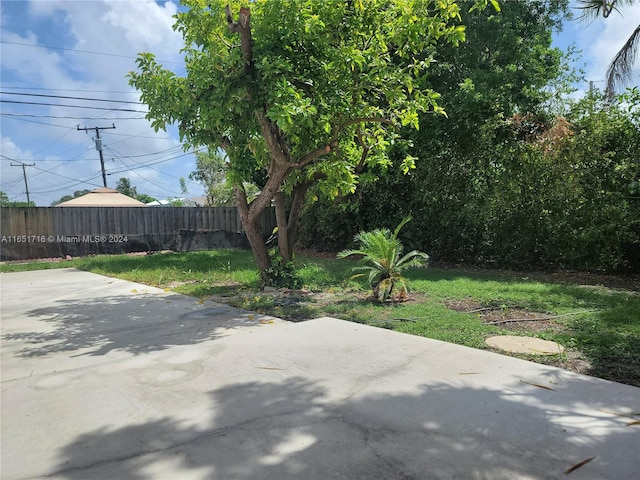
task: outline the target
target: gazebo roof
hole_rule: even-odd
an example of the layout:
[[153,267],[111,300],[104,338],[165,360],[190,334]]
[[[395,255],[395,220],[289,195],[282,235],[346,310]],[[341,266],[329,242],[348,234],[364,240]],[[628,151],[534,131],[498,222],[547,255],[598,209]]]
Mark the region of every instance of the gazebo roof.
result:
[[59,207],[119,207],[142,206],[146,206],[144,203],[121,193],[117,190],[103,187],[94,190],[82,196],[58,204]]

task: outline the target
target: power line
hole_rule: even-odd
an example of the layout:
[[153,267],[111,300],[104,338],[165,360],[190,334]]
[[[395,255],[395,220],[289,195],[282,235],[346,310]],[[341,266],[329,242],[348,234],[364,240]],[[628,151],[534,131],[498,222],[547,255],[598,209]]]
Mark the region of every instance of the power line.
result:
[[[181,177],[176,176],[149,165],[144,165],[144,168],[150,169],[155,171],[165,176],[168,176],[176,179],[180,179]],[[107,149],[120,156],[116,158],[119,160],[124,164],[126,165],[122,159],[122,158],[126,158],[130,159],[131,158],[121,154],[110,147]],[[133,167],[131,167],[131,170],[133,170]]]
[[135,167],[132,167],[128,169],[125,169],[112,172],[114,174],[125,172],[133,169],[134,168],[144,168],[161,163],[167,162],[185,156],[194,154],[197,152],[204,151],[206,147],[202,147],[202,148],[173,157],[168,158],[147,163],[139,164]]
[[[52,46],[44,45],[38,45],[20,42],[14,42],[1,40],[0,43],[5,44],[17,45],[30,47],[67,51],[74,52],[115,57],[133,59],[137,59],[138,57],[126,55],[107,53],[91,51],[83,50]],[[163,63],[170,63],[174,64],[183,65],[183,62],[178,62],[166,60],[159,59],[157,60]]]
[[5,88],[9,88],[21,90],[35,90],[50,91],[73,92],[98,93],[107,93],[126,94],[137,93],[137,90],[125,91],[119,91],[99,90],[77,89],[61,89],[41,87],[23,87],[21,86],[8,84],[0,82],[0,86],[4,86]]
[[[38,162],[59,162],[63,163],[74,162],[86,162],[93,161],[96,159],[84,158],[79,158],[75,157],[77,158],[66,159],[60,158],[51,158],[37,159]],[[23,161],[24,159],[23,160],[19,159],[16,159],[16,161]],[[52,167],[52,169],[55,168],[60,168],[58,167]]]
[[[158,184],[146,178],[139,173],[134,170],[135,169],[130,169],[129,171],[146,182],[157,187],[161,189],[160,191],[153,191],[153,190],[147,188],[147,191],[151,191],[151,193],[155,195],[159,195],[159,192],[163,195],[166,195],[167,193],[171,193],[172,195],[178,193],[175,190],[168,192],[168,189],[164,186]],[[129,166],[121,159],[119,159],[125,167]],[[108,175],[112,175],[111,173]]]
[[142,113],[146,114],[150,112],[131,109],[111,108],[88,106],[84,106],[65,104],[60,104],[40,102],[12,101],[14,100],[0,100],[0,103],[19,104],[33,105],[44,106],[52,106],[74,108],[90,109],[95,110],[118,111],[127,112]]
[[51,95],[28,93],[12,92],[0,91],[0,94],[5,95],[15,95],[31,97],[35,97],[56,98],[64,99],[83,100],[99,102],[119,103],[126,104],[133,104],[144,105],[144,102],[134,101],[119,100],[101,99],[86,97],[65,96],[59,95]]
[[134,138],[147,138],[159,140],[177,140],[173,137],[160,137],[149,135],[145,135],[145,133],[148,133],[153,131],[153,129],[151,129],[146,132],[137,135],[129,134],[116,133],[112,133],[113,136],[120,136]]
[[21,179],[18,178],[18,179],[12,181],[8,181],[2,184],[3,185],[2,190],[6,190],[7,189],[12,188],[17,185],[20,181]]
[[[124,155],[119,152],[118,152],[111,148],[109,149],[111,150],[118,156],[130,159],[149,156],[158,155],[162,154],[167,153],[171,150],[175,150],[183,147],[180,145],[175,145],[164,150],[152,153],[147,154],[133,155]],[[177,152],[172,152],[175,153]]]
[[54,192],[58,192],[63,190],[67,190],[76,186],[81,185],[87,185],[95,187],[102,187],[99,184],[91,182],[91,180],[100,176],[100,173],[98,173],[86,180],[74,180],[74,182],[63,186],[58,188],[47,190],[39,190],[31,192],[40,195],[49,194]]
[[[34,165],[33,168],[42,172],[61,177],[70,180],[74,181],[78,181],[78,179],[76,178],[71,177],[53,172],[53,168],[49,170],[43,169]],[[0,157],[6,160],[19,162],[22,163],[21,161],[13,158],[8,157],[4,155],[0,154]],[[92,179],[96,177],[97,176],[94,176],[87,180],[87,182]],[[101,185],[97,185],[95,186],[99,186]],[[53,167],[56,168],[58,167]]]
[[[35,190],[29,193],[40,194],[46,194],[68,189],[78,185],[85,184],[97,187],[102,186],[91,181],[100,176],[100,173],[86,179],[82,180],[57,173],[52,170],[46,170],[34,165],[32,168],[41,172],[41,173],[45,173],[73,181],[71,183],[55,189],[39,190]],[[12,161],[20,161],[1,154],[0,153],[0,158]],[[10,185],[12,188],[19,180]],[[37,173],[34,177],[38,175]]]
[[[108,117],[78,116],[80,117],[72,116],[64,116],[46,115],[24,114],[17,114],[0,112],[0,116],[15,117],[44,118],[62,119],[83,120],[144,120],[145,117]],[[14,118],[17,120],[21,120],[21,118]],[[36,123],[43,123],[41,122],[33,122]],[[51,125],[53,124],[48,124],[44,123],[47,125]],[[73,128],[71,127],[64,127],[67,128]],[[27,119],[22,121],[28,121]],[[85,107],[88,108],[93,108],[91,107]]]
[[[126,167],[128,167],[131,172],[144,179],[145,178],[134,170],[136,168],[129,165],[124,161],[125,158],[131,160],[132,157],[124,155],[114,149],[110,147],[107,147],[107,150],[118,156],[114,160],[118,160]],[[157,169],[151,166],[146,167],[147,168],[155,171],[163,175],[178,179],[180,178]],[[145,179],[148,182],[152,184],[161,188],[166,188],[162,186],[155,183],[148,179]],[[137,161],[133,160],[132,161],[137,165]],[[167,150],[173,149],[173,147]],[[157,153],[163,153],[162,151]]]
[[71,131],[72,130],[68,130],[65,132],[56,139],[45,146],[41,148],[33,154],[34,156],[39,154],[45,150],[46,150],[54,145],[68,135]]
[[1,111],[0,116],[7,116],[12,118],[10,119],[26,122],[39,124],[49,126],[68,129],[72,129],[73,128],[65,125],[58,125],[50,123],[45,122],[41,122],[34,120],[29,120],[25,118],[18,118],[20,117],[24,117],[47,118],[63,118],[61,117],[44,116],[32,115],[8,114]]
[[94,179],[100,177],[100,172],[84,180],[79,180],[79,179],[60,174],[51,171],[40,169],[42,168],[34,167],[37,170],[42,170],[43,172],[58,176],[72,181],[72,184],[55,189],[42,191],[42,190],[32,192],[40,194],[45,193],[50,193],[66,189],[76,185],[82,184],[86,184],[97,187],[101,187],[101,185],[90,181]]

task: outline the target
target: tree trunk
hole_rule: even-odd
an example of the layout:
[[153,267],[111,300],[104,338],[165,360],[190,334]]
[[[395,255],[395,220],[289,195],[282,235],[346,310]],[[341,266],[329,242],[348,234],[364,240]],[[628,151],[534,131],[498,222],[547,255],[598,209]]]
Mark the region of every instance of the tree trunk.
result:
[[[292,159],[286,137],[277,124],[269,119],[266,114],[268,109],[265,104],[264,108],[253,111],[272,160],[267,170],[268,177],[259,197],[248,205],[246,197],[246,193],[241,185],[236,185],[236,197],[242,223],[256,260],[264,285],[268,277],[266,271],[271,265],[268,251],[256,223],[260,215],[275,198],[279,238],[279,248],[283,264],[290,262],[303,204],[304,197],[311,184],[306,182],[296,187],[289,217],[287,218],[284,197],[280,190],[289,173],[294,170],[303,168],[331,152],[337,148],[339,130],[345,126],[362,121],[362,119],[351,120],[335,130],[333,140],[327,144],[319,146],[297,160]],[[246,7],[240,8],[238,20],[234,20],[230,7],[226,6],[225,12],[230,32],[239,34],[241,42],[241,51],[245,66],[245,74],[251,86],[255,81],[255,74],[252,51],[252,36],[250,22],[250,9]],[[249,95],[253,94],[249,88]]]
[[281,258],[281,265],[285,265],[292,260],[292,251],[289,239],[289,230],[286,212],[286,205],[284,195],[281,191],[278,191],[275,196],[276,219],[278,230],[278,245]]
[[[270,206],[272,201],[289,172],[289,168],[285,166],[274,165],[271,170],[267,181],[262,190],[261,194],[249,204],[248,204],[245,190],[241,184],[235,185],[235,193],[237,206],[240,216],[241,222],[255,258],[261,277],[263,285],[265,285],[269,277],[266,271],[271,265],[271,261],[263,235],[258,226],[258,220],[266,208]],[[284,230],[286,233],[286,226]]]
[[256,222],[257,217],[251,218],[245,190],[241,185],[235,185],[235,194],[237,206],[239,212],[242,225],[253,253],[263,282],[265,281],[265,272],[270,266],[270,260],[267,248],[263,236],[263,232],[261,232]]

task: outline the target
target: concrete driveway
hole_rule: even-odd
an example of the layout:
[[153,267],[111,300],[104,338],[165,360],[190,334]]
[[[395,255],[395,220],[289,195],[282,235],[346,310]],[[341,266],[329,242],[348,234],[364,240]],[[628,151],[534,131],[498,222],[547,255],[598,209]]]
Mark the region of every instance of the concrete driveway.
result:
[[[328,318],[294,324],[128,282],[71,269],[1,274],[2,306],[1,479],[6,480],[31,479],[388,479],[503,479],[526,478],[625,479],[640,478],[640,425],[631,425],[630,414],[640,412],[640,389],[486,352]],[[591,461],[565,475],[567,470],[592,457]]]

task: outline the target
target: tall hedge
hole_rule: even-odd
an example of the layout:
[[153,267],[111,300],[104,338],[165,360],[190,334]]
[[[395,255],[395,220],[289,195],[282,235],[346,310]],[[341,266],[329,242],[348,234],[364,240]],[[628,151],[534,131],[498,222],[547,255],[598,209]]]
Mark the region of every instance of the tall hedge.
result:
[[508,120],[488,122],[480,128],[473,146],[430,142],[427,136],[416,141],[417,154],[424,159],[410,176],[388,175],[373,185],[363,186],[355,196],[332,203],[314,204],[305,216],[303,237],[306,245],[325,250],[336,250],[346,247],[353,235],[362,229],[393,226],[403,216],[411,214],[415,220],[405,228],[403,240],[409,248],[420,248],[436,259],[519,268],[558,266],[596,270],[640,271],[640,125],[635,116],[640,108],[640,94],[636,91],[612,105],[596,98],[588,98],[574,105],[567,117],[558,117],[549,121],[531,116],[515,115]]

